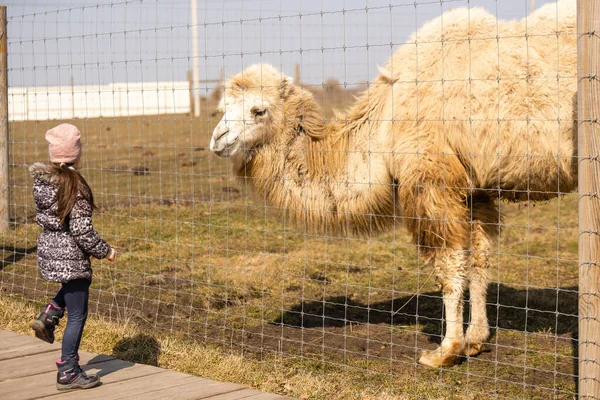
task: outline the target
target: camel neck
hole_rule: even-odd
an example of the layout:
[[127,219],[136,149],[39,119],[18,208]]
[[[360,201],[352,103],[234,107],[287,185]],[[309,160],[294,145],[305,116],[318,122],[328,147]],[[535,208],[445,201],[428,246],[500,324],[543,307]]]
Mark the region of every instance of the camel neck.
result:
[[237,172],[239,178],[252,186],[258,199],[266,205],[280,209],[295,223],[307,223],[311,231],[324,231],[328,225],[332,224],[336,209],[336,203],[328,183],[322,179],[313,179],[308,176],[305,162],[301,153],[295,150],[300,146],[300,140],[292,142],[292,149],[286,152],[268,148],[263,149],[259,152]]

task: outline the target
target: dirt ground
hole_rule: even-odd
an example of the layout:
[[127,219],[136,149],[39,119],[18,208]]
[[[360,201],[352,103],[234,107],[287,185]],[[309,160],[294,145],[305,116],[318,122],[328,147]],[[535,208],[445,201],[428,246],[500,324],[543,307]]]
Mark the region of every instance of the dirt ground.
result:
[[[96,229],[121,252],[117,265],[96,262],[90,310],[113,321],[134,323],[152,332],[174,333],[255,359],[275,355],[289,366],[326,375],[332,371],[360,371],[364,377],[357,385],[389,388],[410,398],[574,398],[576,390],[577,306],[577,199],[573,194],[542,204],[502,204],[503,232],[492,256],[492,282],[488,296],[488,314],[493,333],[486,352],[449,369],[433,370],[416,364],[420,349],[433,349],[442,337],[443,318],[441,297],[429,277],[432,269],[419,259],[400,218],[392,232],[368,239],[312,235],[293,229],[277,210],[259,203],[230,176],[228,162],[207,152],[209,135],[220,116],[208,110],[202,118],[192,119],[186,115],[76,120],[83,133],[85,153],[81,170],[93,189],[101,211],[93,218]],[[37,233],[27,164],[47,158],[43,132],[60,121],[17,122],[10,125],[11,195],[12,229],[1,236],[3,261],[0,268],[0,284],[3,295],[12,294],[41,304],[58,288],[37,278],[35,251]]]

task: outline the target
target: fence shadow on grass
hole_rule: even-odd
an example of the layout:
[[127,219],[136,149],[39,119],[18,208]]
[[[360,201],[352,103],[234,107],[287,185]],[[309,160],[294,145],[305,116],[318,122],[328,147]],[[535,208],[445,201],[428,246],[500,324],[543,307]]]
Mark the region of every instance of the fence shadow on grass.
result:
[[[387,301],[368,304],[342,296],[329,297],[321,301],[303,301],[282,314],[273,322],[289,326],[306,328],[323,327],[341,327],[347,324],[379,324],[402,325],[420,324],[424,326],[423,332],[430,335],[432,341],[439,341],[442,331],[442,316],[443,304],[440,292],[426,292],[417,296],[409,295]],[[500,284],[492,283],[488,292],[487,303],[487,310],[490,326],[494,329],[534,332],[551,332],[558,335],[565,334],[577,335],[578,320],[577,313],[577,287],[567,287],[556,289],[543,288],[517,289]],[[465,302],[465,323],[468,319],[468,306]],[[404,306],[397,314],[393,315],[394,311]]]
[[[273,323],[300,328],[338,328],[350,324],[423,325],[422,332],[426,334],[431,342],[439,342],[443,336],[443,304],[441,292],[427,292],[414,296],[410,294],[393,300],[368,304],[342,296],[329,297],[321,301],[303,301],[280,315]],[[570,335],[573,360],[573,375],[577,387],[578,351],[578,287],[517,289],[494,282],[489,287],[487,299],[487,313],[493,336],[498,329],[525,332],[550,332],[556,335]],[[469,307],[465,301],[464,321],[469,322]]]
[[[414,296],[410,294],[388,301],[376,302],[369,304],[342,296],[329,297],[319,301],[302,301],[280,315],[273,323],[291,327],[313,329],[317,331],[343,327],[362,324],[383,325],[419,325],[429,341],[439,343],[443,333],[443,302],[440,292],[427,292]],[[572,375],[576,394],[578,390],[578,287],[572,286],[557,288],[540,288],[518,289],[494,282],[490,285],[487,300],[487,312],[493,338],[498,330],[507,330],[521,332],[545,332],[554,335],[565,335],[564,340],[570,341],[572,361]],[[469,322],[469,306],[465,301],[464,321]],[[394,314],[401,307],[400,311]]]
[[37,245],[29,248],[24,248],[8,246],[0,247],[0,250],[6,253],[11,253],[1,261],[0,266],[0,272],[7,266],[18,263],[22,259],[26,256],[33,253],[37,252]]

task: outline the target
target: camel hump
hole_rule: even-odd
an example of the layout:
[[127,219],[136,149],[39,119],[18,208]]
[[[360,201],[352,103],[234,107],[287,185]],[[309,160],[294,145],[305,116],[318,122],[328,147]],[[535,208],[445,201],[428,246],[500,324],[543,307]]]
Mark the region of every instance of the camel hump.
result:
[[496,17],[480,7],[467,8],[459,7],[448,11],[428,22],[421,27],[413,38],[417,42],[427,42],[465,40],[472,38],[491,37],[489,36],[495,34],[497,21]]
[[558,31],[564,34],[569,33],[576,33],[576,26],[577,22],[576,11],[576,0],[560,0],[559,2],[546,4],[533,12],[527,17],[520,22],[527,25],[527,30],[530,35],[553,35]]

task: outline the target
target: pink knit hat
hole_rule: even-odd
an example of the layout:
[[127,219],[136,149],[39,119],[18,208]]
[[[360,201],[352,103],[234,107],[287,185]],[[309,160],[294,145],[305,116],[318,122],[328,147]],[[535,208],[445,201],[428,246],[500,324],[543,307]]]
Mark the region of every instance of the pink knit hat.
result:
[[82,152],[82,144],[80,140],[81,132],[73,125],[65,123],[53,128],[47,131],[45,137],[49,145],[49,153],[51,162],[56,163],[74,164],[80,159]]

